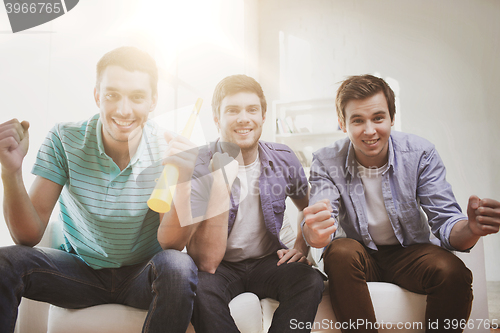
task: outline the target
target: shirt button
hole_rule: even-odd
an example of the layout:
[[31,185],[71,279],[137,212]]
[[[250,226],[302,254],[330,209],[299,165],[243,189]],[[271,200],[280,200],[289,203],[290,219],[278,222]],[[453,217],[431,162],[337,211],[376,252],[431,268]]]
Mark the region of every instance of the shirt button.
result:
[[115,182],[111,182],[110,186],[111,184],[111,187],[113,187],[115,186]]

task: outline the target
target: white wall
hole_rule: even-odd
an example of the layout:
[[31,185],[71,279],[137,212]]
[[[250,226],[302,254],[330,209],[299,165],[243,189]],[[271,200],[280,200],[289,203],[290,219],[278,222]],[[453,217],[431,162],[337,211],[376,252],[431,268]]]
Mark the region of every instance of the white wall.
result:
[[[190,107],[201,96],[204,101],[195,133],[201,135],[197,143],[213,140],[217,133],[212,120],[210,103],[214,87],[225,76],[240,73],[257,74],[258,35],[256,27],[257,0],[86,0],[80,2],[73,10],[51,22],[20,33],[12,34],[6,12],[0,5],[0,98],[2,102],[0,114],[0,124],[12,118],[30,121],[30,149],[23,166],[25,185],[29,188],[34,178],[30,172],[39,146],[50,128],[57,122],[84,120],[98,112],[93,99],[96,63],[104,53],[123,45],[133,45],[142,48],[155,57],[160,70],[159,103],[153,117],[168,113],[164,127],[178,131],[184,127]],[[12,244],[7,228],[0,213],[0,246]],[[0,181],[0,201],[3,200],[3,187]],[[169,111],[187,107],[177,114]]]

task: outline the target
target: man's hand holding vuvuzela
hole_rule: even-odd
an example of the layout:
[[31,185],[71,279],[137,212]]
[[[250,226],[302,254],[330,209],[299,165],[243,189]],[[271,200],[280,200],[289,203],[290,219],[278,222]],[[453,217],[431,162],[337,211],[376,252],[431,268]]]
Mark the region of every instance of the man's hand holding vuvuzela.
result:
[[177,166],[179,173],[178,183],[182,183],[187,182],[191,179],[198,155],[198,147],[188,139],[180,135],[176,136],[169,132],[165,132],[164,137],[168,144],[167,150],[165,153],[165,157],[162,163],[163,165],[170,164]]
[[320,248],[326,246],[331,241],[331,236],[336,230],[335,221],[331,216],[332,208],[328,199],[323,199],[312,205],[307,207],[303,211],[305,218],[305,223],[303,229],[304,236],[308,243],[313,247]]
[[15,118],[0,125],[0,163],[2,167],[2,174],[6,173],[11,175],[20,172],[23,160],[27,153],[29,145],[29,136],[28,132],[29,124],[27,121],[20,122]]

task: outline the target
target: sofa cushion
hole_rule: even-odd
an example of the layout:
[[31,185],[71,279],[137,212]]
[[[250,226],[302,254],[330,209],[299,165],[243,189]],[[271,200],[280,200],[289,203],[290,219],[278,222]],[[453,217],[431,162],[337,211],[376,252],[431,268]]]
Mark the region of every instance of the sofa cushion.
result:
[[141,332],[144,321],[148,311],[119,304],[104,304],[81,309],[66,309],[51,305],[49,312],[47,333],[64,333],[68,332],[77,333],[88,333],[92,332],[109,333],[132,333]]
[[[411,332],[424,332],[425,330],[423,326],[425,321],[426,295],[415,294],[404,289],[394,284],[381,282],[368,282],[368,286],[376,314],[377,322],[392,323],[392,330],[388,324],[378,331],[385,332],[393,331],[398,323],[403,325],[403,330],[398,331]],[[311,332],[316,333],[341,333],[340,327],[336,320],[331,304],[328,289],[328,282],[325,282],[325,287],[322,300],[318,308],[314,323],[310,324],[312,328]],[[273,313],[279,305],[279,301],[267,298],[260,301],[263,313],[263,322],[264,332],[267,332],[271,324]],[[299,323],[294,322],[293,327],[298,327]],[[422,323],[421,327],[413,323]]]

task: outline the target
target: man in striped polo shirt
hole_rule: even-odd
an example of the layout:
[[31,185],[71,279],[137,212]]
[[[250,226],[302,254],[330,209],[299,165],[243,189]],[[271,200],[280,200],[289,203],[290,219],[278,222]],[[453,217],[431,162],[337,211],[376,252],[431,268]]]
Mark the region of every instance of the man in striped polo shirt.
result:
[[[32,172],[37,176],[28,195],[22,180],[22,163],[28,149],[28,122],[15,119],[0,125],[0,160],[4,190],[4,216],[13,239],[17,245],[0,248],[0,332],[13,332],[21,297],[47,302],[66,308],[80,308],[107,303],[118,303],[149,310],[142,332],[185,332],[190,321],[197,281],[197,268],[189,256],[181,252],[187,240],[189,228],[169,228],[180,223],[175,208],[163,215],[149,210],[146,202],[152,190],[151,185],[162,169],[161,161],[166,151],[167,157],[164,161],[178,165],[181,179],[190,179],[196,158],[195,150],[189,141],[179,136],[174,138],[162,133],[148,118],[157,103],[157,69],[155,61],[147,54],[133,47],[121,47],[103,55],[97,66],[97,78],[94,96],[100,112],[87,121],[57,124],[49,133],[40,149]],[[64,243],[60,250],[34,247],[42,238],[52,211],[58,200],[60,205],[60,218],[63,222]],[[181,200],[189,195],[188,184],[178,186],[175,198]],[[176,153],[187,150],[182,159]]]

